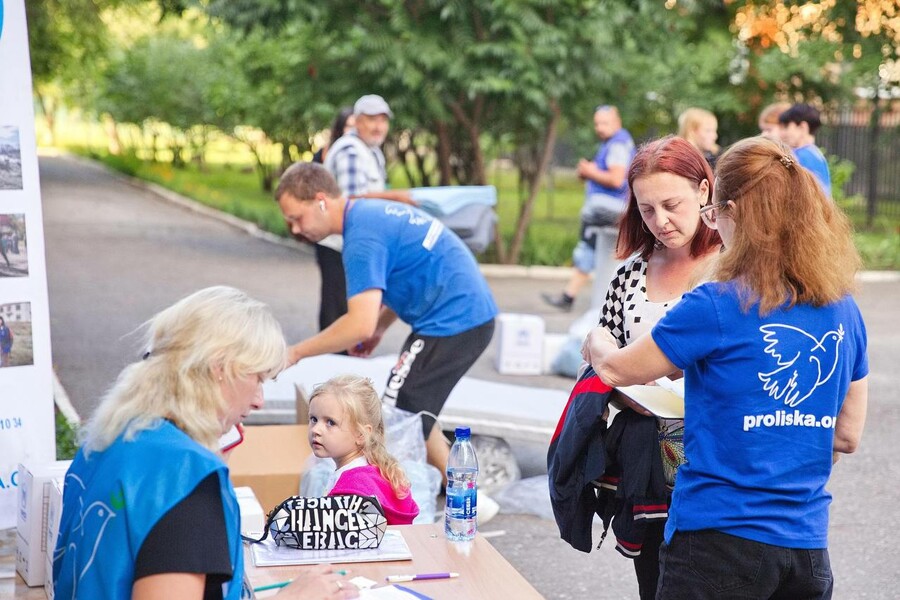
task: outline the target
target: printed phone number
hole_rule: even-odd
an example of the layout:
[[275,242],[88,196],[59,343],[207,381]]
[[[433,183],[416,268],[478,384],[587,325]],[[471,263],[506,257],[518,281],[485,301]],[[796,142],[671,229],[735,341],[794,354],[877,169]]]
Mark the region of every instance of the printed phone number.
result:
[[10,418],[0,418],[0,430],[6,430],[17,429],[22,427],[22,419],[19,417],[14,417]]

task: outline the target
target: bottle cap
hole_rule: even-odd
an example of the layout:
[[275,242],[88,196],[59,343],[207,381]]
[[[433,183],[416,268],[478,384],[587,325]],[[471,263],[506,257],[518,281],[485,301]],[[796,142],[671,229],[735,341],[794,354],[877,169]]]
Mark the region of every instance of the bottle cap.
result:
[[455,430],[455,437],[460,438],[469,438],[471,434],[469,427],[457,427]]

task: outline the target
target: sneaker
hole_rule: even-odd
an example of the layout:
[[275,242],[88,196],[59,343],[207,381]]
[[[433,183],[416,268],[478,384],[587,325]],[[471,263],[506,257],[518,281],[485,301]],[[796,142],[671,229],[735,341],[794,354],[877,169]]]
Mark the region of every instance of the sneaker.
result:
[[500,509],[500,505],[494,500],[482,491],[478,489],[477,494],[477,523],[479,527],[487,522],[497,515]]
[[546,293],[542,293],[541,295],[544,302],[552,306],[567,312],[571,311],[574,303],[574,299],[563,292],[558,295],[554,295]]

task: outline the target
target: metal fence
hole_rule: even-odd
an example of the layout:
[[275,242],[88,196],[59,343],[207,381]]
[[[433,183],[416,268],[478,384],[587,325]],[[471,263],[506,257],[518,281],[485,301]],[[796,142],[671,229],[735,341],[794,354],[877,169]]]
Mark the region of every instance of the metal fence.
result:
[[845,109],[840,111],[822,116],[824,123],[816,136],[816,142],[824,151],[826,155],[834,155],[851,162],[856,166],[850,180],[843,185],[844,195],[857,197],[856,204],[865,211],[872,189],[875,197],[874,215],[900,219],[900,110],[885,111],[881,114],[877,129],[871,126],[871,114],[869,110]]

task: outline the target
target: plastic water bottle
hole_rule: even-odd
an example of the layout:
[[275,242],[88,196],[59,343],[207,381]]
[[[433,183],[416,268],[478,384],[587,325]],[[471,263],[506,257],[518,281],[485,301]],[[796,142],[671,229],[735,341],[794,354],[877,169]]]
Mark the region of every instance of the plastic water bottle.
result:
[[470,428],[456,428],[455,434],[456,438],[451,449],[447,467],[447,480],[445,522],[445,534],[450,541],[468,541],[475,537],[477,526],[477,487],[478,465],[476,454],[470,438]]

